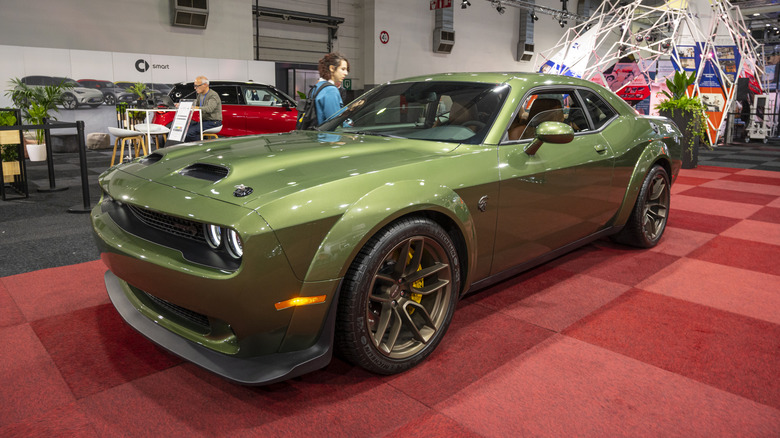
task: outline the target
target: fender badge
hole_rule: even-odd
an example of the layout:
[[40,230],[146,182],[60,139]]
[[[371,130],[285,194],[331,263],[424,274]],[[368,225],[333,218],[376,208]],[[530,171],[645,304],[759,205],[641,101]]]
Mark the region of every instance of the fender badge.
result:
[[479,211],[484,212],[486,211],[487,207],[488,196],[486,195],[482,197],[481,197],[478,202],[478,207]]
[[253,188],[245,186],[242,184],[235,186],[236,190],[232,193],[236,197],[243,197],[248,195],[252,193],[253,192]]

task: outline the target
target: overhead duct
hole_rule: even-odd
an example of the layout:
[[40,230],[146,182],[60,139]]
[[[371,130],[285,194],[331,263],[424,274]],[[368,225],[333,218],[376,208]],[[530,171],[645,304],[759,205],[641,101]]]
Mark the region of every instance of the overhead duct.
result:
[[438,53],[451,53],[453,47],[455,42],[455,36],[453,14],[453,7],[435,9],[435,26],[433,34],[433,52]]
[[170,0],[172,25],[177,26],[194,28],[205,29],[207,25],[209,11],[208,0]]
[[[517,47],[516,60],[526,62],[533,60],[534,50],[534,22],[538,19],[536,15],[533,11],[530,12],[525,9],[520,9],[519,36]],[[533,1],[528,2],[533,4]]]

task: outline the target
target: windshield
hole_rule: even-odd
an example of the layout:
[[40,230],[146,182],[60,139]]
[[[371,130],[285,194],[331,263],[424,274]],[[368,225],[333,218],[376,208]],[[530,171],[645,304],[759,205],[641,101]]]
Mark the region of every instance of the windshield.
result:
[[490,84],[467,82],[416,82],[383,85],[374,89],[357,99],[318,128],[322,131],[383,135],[404,138],[477,144],[483,142],[509,91],[509,86],[502,84]]

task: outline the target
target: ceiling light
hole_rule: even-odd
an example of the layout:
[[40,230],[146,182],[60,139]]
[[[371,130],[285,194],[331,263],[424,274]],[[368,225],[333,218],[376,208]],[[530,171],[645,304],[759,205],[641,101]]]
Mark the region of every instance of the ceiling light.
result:
[[461,6],[462,9],[466,9],[467,7],[471,6],[471,4],[469,0],[463,0]]
[[497,12],[502,15],[505,13],[505,8],[499,3],[497,7],[496,8]]

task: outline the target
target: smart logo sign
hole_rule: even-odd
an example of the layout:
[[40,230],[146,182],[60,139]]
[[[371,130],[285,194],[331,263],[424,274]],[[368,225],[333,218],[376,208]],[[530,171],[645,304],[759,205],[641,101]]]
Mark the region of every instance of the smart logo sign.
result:
[[171,66],[168,64],[154,64],[150,65],[146,60],[142,59],[138,59],[135,63],[135,69],[139,72],[144,73],[149,71],[150,67],[153,69],[168,70]]

